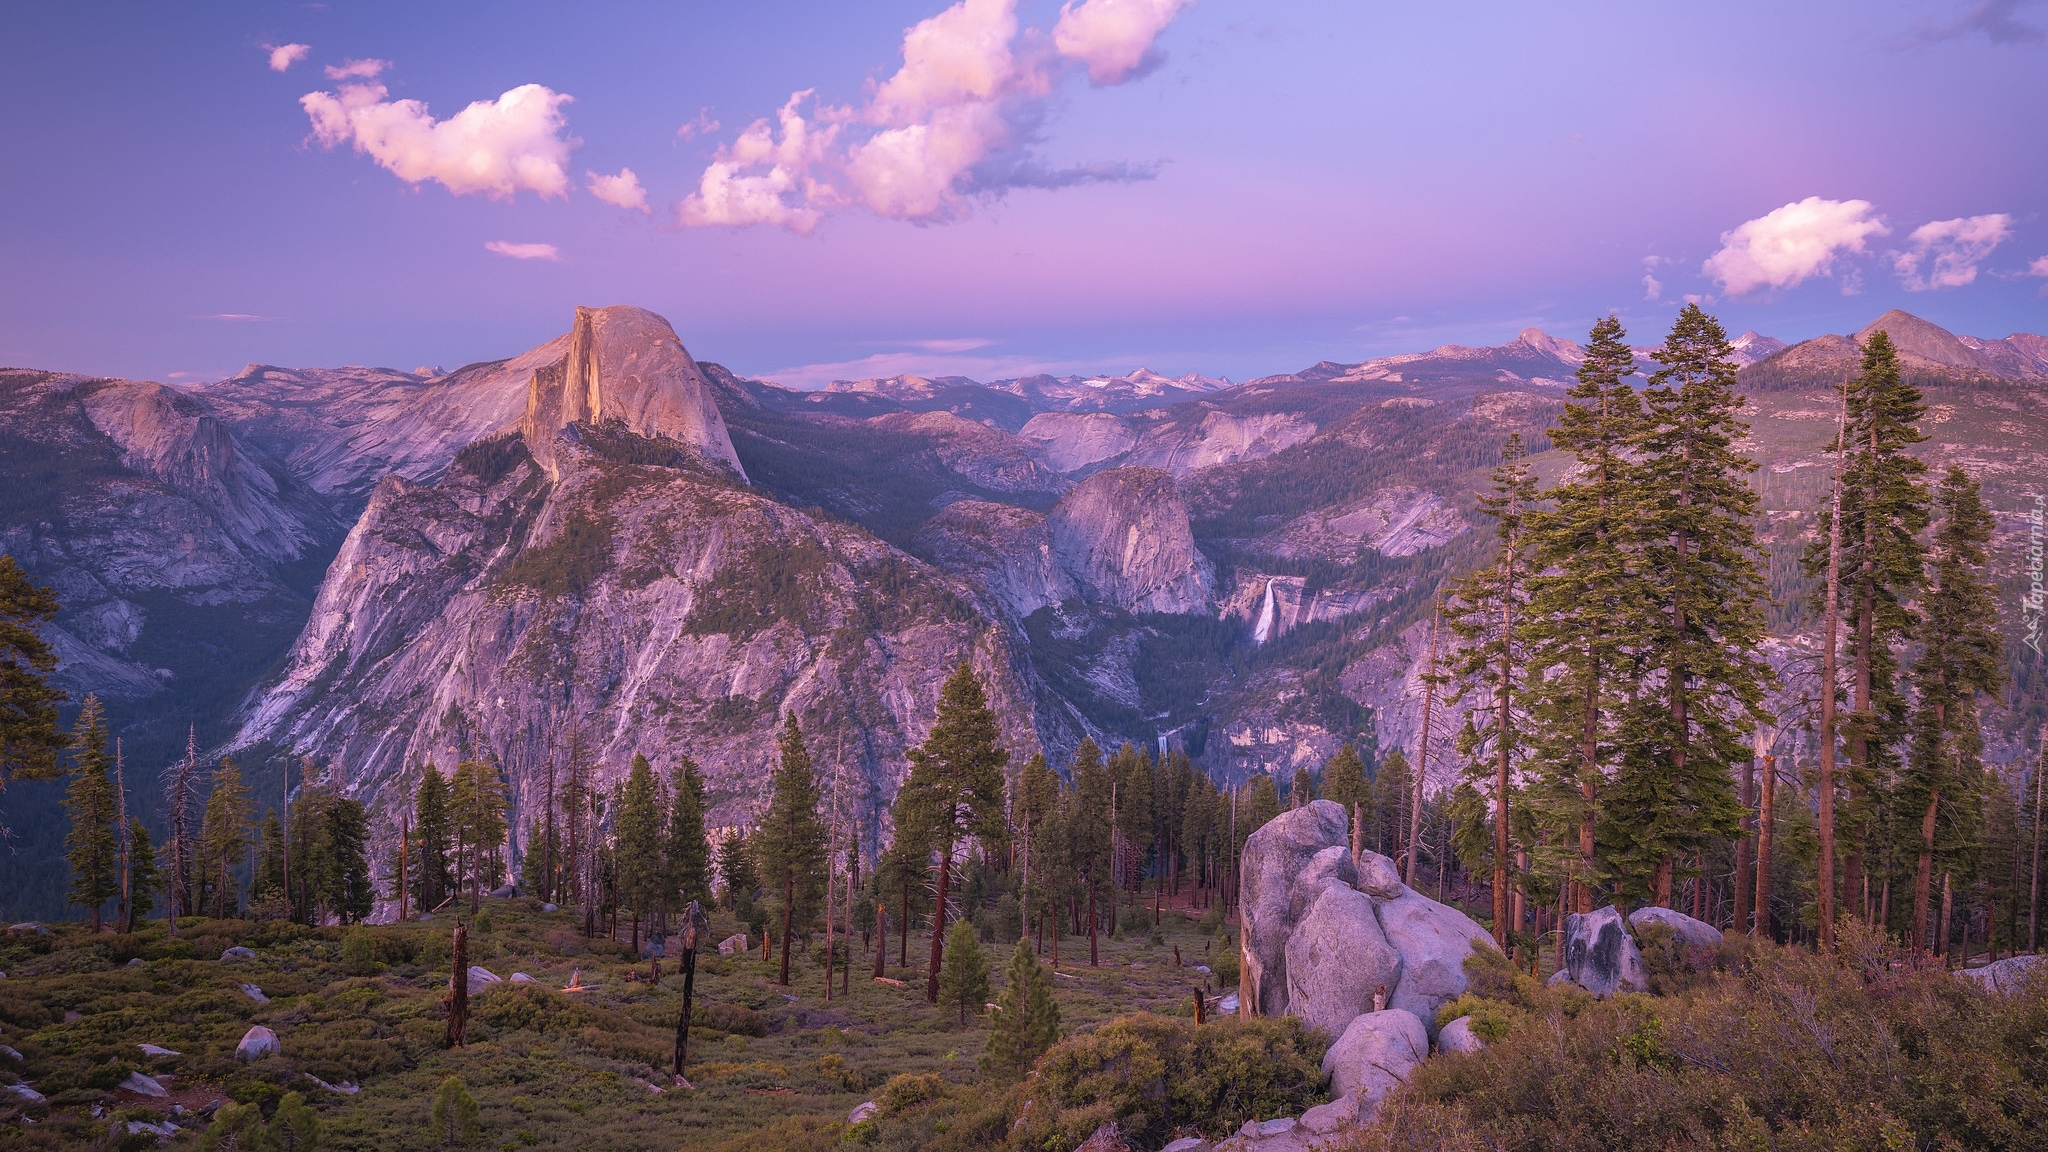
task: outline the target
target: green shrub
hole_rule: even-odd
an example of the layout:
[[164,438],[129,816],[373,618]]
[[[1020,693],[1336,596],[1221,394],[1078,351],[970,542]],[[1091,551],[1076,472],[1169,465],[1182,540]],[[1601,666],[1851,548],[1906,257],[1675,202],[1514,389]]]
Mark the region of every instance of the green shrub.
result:
[[920,1074],[902,1073],[891,1078],[883,1087],[876,1100],[883,1115],[896,1115],[936,1099],[944,1090],[944,1079],[937,1073]]
[[480,1106],[459,1077],[449,1076],[441,1084],[432,1102],[430,1114],[430,1133],[437,1144],[444,1146],[471,1145],[481,1139]]
[[377,942],[372,932],[364,927],[353,927],[346,932],[342,940],[341,957],[344,968],[354,975],[372,975],[380,969]]
[[1039,1062],[1036,1077],[1027,1087],[1028,1106],[1021,1109],[1019,1145],[1051,1149],[1074,1149],[1103,1123],[1114,1121],[1127,1139],[1141,1146],[1160,1147],[1180,1131],[1195,1130],[1212,1139],[1223,1137],[1249,1120],[1296,1115],[1325,1098],[1320,1062],[1327,1043],[1293,1017],[1233,1019],[1197,1027],[1188,1019],[1143,1014],[1121,1018],[1054,1046]]
[[1209,965],[1220,987],[1232,987],[1240,982],[1240,957],[1237,947],[1225,938],[1213,949]]

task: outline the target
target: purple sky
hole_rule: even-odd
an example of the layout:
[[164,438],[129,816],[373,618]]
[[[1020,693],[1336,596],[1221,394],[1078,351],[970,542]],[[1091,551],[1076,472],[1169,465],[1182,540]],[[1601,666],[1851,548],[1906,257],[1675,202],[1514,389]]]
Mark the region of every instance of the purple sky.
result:
[[1703,296],[1728,325],[1792,339],[1855,328],[1893,306],[1977,336],[2048,330],[2048,2],[1956,0],[1819,4],[1413,4],[1247,0],[872,0],[859,4],[762,0],[747,4],[14,4],[0,12],[0,363],[162,379],[219,378],[245,363],[454,365],[512,354],[565,329],[572,304],[638,303],[666,314],[695,355],[791,383],[904,371],[977,375],[1151,368],[1243,377],[1448,343],[1500,343],[1528,324],[1573,337],[1610,309],[1651,343],[1687,295]]

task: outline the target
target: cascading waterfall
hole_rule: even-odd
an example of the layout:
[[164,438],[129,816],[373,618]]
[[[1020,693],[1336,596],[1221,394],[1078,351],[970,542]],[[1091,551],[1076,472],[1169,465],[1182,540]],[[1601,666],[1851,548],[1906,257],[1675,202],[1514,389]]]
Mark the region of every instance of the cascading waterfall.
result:
[[1269,578],[1265,590],[1262,609],[1254,630],[1253,639],[1255,644],[1262,645],[1272,637],[1276,611],[1274,580]]

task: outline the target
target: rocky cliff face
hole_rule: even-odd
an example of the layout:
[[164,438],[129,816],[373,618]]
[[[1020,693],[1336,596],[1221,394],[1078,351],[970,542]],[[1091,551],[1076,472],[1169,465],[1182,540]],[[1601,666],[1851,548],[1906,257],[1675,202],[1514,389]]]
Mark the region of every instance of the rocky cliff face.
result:
[[1185,506],[1169,473],[1151,468],[1122,468],[1099,473],[1076,487],[1048,515],[1053,550],[1063,568],[1075,577],[1087,597],[1130,611],[1175,614],[1205,612],[1212,606],[1215,583],[1213,564],[1196,549]]
[[577,307],[564,359],[536,369],[530,382],[521,431],[536,461],[552,475],[558,474],[557,447],[562,431],[582,425],[601,426],[616,420],[630,433],[683,445],[744,478],[744,473],[702,373],[664,318],[640,308],[616,306],[597,309]]
[[1044,515],[1010,505],[970,500],[952,503],[926,523],[913,542],[913,549],[947,571],[958,574],[999,604],[1013,619],[1020,620],[1039,610],[1080,596],[1080,589],[1073,576],[1062,567],[1054,550],[1051,530]]
[[872,814],[891,793],[933,717],[939,684],[964,659],[984,673],[1011,747],[1026,756],[1048,735],[1072,743],[1076,724],[1047,704],[985,596],[857,529],[799,511],[747,487],[699,374],[663,320],[636,309],[581,310],[564,356],[535,370],[520,430],[471,444],[432,485],[387,476],[339,552],[281,677],[247,704],[237,744],[317,753],[343,765],[347,791],[383,806],[398,804],[424,761],[481,752],[507,768],[517,809],[530,814],[574,747],[608,780],[638,751],[664,765],[687,753],[706,768],[717,821],[743,823],[763,800],[775,730],[787,712],[799,716],[837,804]]

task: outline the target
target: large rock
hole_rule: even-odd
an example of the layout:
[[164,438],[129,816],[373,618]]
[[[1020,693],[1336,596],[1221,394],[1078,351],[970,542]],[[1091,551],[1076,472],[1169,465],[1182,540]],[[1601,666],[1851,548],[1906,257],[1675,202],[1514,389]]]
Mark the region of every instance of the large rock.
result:
[[123,1090],[150,1097],[159,1098],[168,1096],[167,1090],[154,1078],[139,1071],[130,1073],[119,1086]]
[[1330,1078],[1333,1097],[1354,1097],[1361,1116],[1376,1106],[1379,1100],[1405,1080],[1429,1052],[1429,1039],[1420,1022],[1412,1013],[1394,1009],[1357,1016],[1327,1052],[1320,1067]]
[[235,1051],[235,1059],[249,1061],[259,1060],[267,1056],[281,1053],[281,1044],[275,1032],[265,1026],[257,1025],[251,1027],[240,1040]]
[[1628,916],[1629,924],[1639,931],[1646,925],[1655,924],[1669,928],[1677,941],[1689,948],[1718,948],[1723,941],[1724,935],[1722,930],[1714,926],[1669,908],[1652,906],[1638,909]]
[[1437,1008],[1463,994],[1469,984],[1464,961],[1477,950],[1495,948],[1490,933],[1465,914],[1404,887],[1399,898],[1376,902],[1384,936],[1403,959],[1402,975],[1387,1007],[1407,1011],[1421,1023],[1427,1033],[1434,1033]]
[[479,988],[502,982],[502,978],[482,966],[472,965],[467,968],[468,985],[473,989]]
[[1240,878],[1242,962],[1241,990],[1253,1014],[1280,1015],[1286,1012],[1285,956],[1288,938],[1317,893],[1334,879],[1331,867],[1318,868],[1319,884],[1312,890],[1302,880],[1319,853],[1331,848],[1345,849],[1349,827],[1343,807],[1324,799],[1280,814],[1248,837],[1242,857]]
[[1154,468],[1117,468],[1098,473],[1074,488],[1047,514],[1053,548],[1061,566],[1077,579],[1088,598],[1133,612],[1182,614],[1207,612],[1212,607],[1215,584],[1214,566],[1195,546],[1186,506],[1170,473]]
[[1059,564],[1045,515],[1010,505],[977,500],[963,500],[952,503],[917,530],[912,547],[942,568],[965,577],[1019,621],[1038,610],[1079,596],[1079,585]]
[[2019,955],[1977,968],[1959,970],[1957,975],[1974,980],[1988,990],[2006,993],[2018,992],[2035,973],[2048,964],[2048,958],[2041,955]]
[[1565,927],[1565,968],[1570,980],[1598,997],[1604,998],[1620,991],[1640,991],[1647,988],[1647,977],[1640,953],[1617,907],[1610,905],[1590,913],[1568,915]]
[[1402,958],[1386,940],[1369,896],[1343,884],[1325,885],[1289,938],[1285,950],[1285,977],[1289,1014],[1300,1017],[1307,1026],[1323,1030],[1327,1036],[1339,1037],[1354,1018],[1373,1009],[1376,992],[1393,993],[1402,974]]

